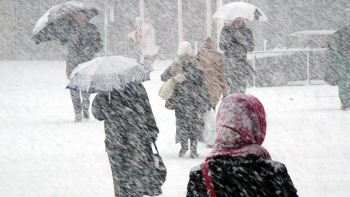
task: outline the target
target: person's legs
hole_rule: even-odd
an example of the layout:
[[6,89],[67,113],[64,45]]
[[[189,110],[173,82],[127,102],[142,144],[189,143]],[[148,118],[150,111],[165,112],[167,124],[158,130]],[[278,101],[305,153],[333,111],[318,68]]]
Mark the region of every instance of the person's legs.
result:
[[245,93],[247,85],[247,77],[249,73],[248,73],[244,67],[246,63],[246,62],[230,58],[226,58],[224,62],[225,62],[225,71],[227,83],[229,91],[229,94],[241,93]]
[[89,110],[90,102],[89,97],[90,99],[90,94],[83,92],[81,92],[82,102],[83,118],[85,119],[89,119]]
[[196,158],[198,157],[197,150],[197,139],[193,138],[190,138],[190,157],[192,158]]
[[153,71],[153,64],[155,61],[155,55],[153,56],[145,56],[144,59],[144,65],[148,67]]
[[348,110],[350,109],[350,98],[344,98],[342,99],[341,100],[341,110],[345,110],[343,111]]
[[184,139],[186,138],[181,138],[180,140],[181,148],[179,153],[179,157],[183,157],[187,151],[188,149],[188,138]]
[[74,109],[75,117],[75,122],[80,122],[82,118],[82,110],[81,103],[80,92],[75,90],[70,90],[71,97]]

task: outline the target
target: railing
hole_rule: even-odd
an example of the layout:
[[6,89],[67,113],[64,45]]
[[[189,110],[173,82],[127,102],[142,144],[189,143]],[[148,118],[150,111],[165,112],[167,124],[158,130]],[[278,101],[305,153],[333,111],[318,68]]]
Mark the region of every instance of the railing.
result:
[[[251,60],[251,58],[249,58],[249,56],[253,55],[253,59],[252,57],[253,63],[253,68],[255,71],[255,65],[256,55],[259,54],[275,54],[273,53],[282,54],[294,54],[298,52],[307,52],[307,59],[306,63],[307,69],[307,79],[306,84],[309,85],[310,85],[310,65],[309,61],[310,57],[310,51],[325,51],[328,49],[326,48],[319,48],[317,49],[292,49],[280,50],[262,51],[258,51],[248,52],[248,56],[248,60]],[[195,54],[197,54],[198,50],[198,42],[195,42]],[[253,87],[255,87],[255,74],[253,77]],[[276,56],[278,56],[277,54]],[[260,58],[262,58],[261,56]]]
[[[325,51],[328,49],[326,48],[320,48],[318,49],[293,49],[281,50],[263,51],[255,51],[248,53],[248,57],[251,53],[253,55],[253,59],[252,57],[253,63],[253,68],[255,71],[255,62],[257,54],[271,54],[276,53],[279,54],[275,56],[277,56],[280,54],[293,54],[299,52],[307,52],[307,66],[307,82],[306,80],[307,85],[310,85],[310,65],[309,61],[310,57],[310,51]],[[253,85],[255,88],[255,76],[254,74],[253,81]],[[251,60],[249,57],[248,60]],[[262,58],[264,57],[259,57]]]

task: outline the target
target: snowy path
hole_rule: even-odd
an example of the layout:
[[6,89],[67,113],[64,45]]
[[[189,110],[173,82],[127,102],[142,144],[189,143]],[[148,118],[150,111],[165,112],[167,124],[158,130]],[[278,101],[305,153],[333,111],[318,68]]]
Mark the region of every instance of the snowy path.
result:
[[[0,61],[0,196],[9,197],[16,196],[36,196],[89,197],[113,197],[113,190],[111,173],[107,156],[104,150],[104,136],[103,123],[93,119],[80,123],[73,123],[74,116],[69,91],[64,88],[68,82],[65,78],[65,61]],[[325,86],[312,86],[248,89],[248,93],[257,96],[263,103],[267,112],[268,120],[267,136],[264,145],[274,159],[285,164],[298,191],[299,196],[315,197],[344,196],[350,196],[350,189],[347,184],[350,180],[350,149],[348,133],[350,129],[350,112],[339,111],[340,102],[337,96],[337,87],[333,87]],[[149,95],[154,114],[160,131],[159,137],[157,142],[168,171],[167,181],[162,188],[164,197],[174,197],[185,196],[189,172],[192,167],[202,162],[210,151],[203,144],[199,144],[199,158],[194,160],[189,158],[188,152],[185,158],[180,159],[177,157],[180,145],[174,144],[175,128],[175,121],[174,112],[164,109],[164,101],[158,97],[157,92],[162,83],[159,76],[172,61],[156,61],[150,81],[144,83]]]

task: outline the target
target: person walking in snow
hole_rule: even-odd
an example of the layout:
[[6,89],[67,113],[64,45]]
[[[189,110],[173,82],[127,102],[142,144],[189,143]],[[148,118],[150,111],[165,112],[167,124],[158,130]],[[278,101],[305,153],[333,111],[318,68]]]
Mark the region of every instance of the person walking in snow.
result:
[[329,46],[329,56],[333,65],[335,69],[338,76],[332,76],[337,80],[335,80],[338,86],[339,93],[339,97],[341,102],[341,110],[350,110],[350,25],[337,31],[332,35],[332,39]]
[[[208,91],[211,102],[211,107],[215,110],[216,106],[220,100],[221,94],[224,97],[228,95],[228,89],[225,74],[224,56],[219,52],[216,51],[215,46],[213,42],[210,37],[207,37],[204,42],[202,49],[198,52],[197,56],[203,68],[204,73],[207,84]],[[206,133],[208,137],[206,141],[208,149],[214,145],[214,134],[215,130],[210,130],[210,128]],[[206,112],[210,114],[210,111]]]
[[179,44],[178,51],[178,57],[164,72],[161,76],[161,80],[165,82],[169,79],[173,77],[175,84],[174,92],[169,100],[167,100],[168,106],[168,108],[175,109],[176,125],[176,143],[181,142],[181,149],[179,153],[179,157],[183,157],[188,149],[188,142],[190,139],[190,157],[194,158],[198,157],[197,150],[197,141],[203,139],[203,132],[204,126],[203,117],[206,111],[210,108],[211,104],[202,67],[192,53],[191,44],[188,42],[183,42]]
[[213,42],[209,36],[205,40],[202,48],[197,55],[201,65],[203,66],[203,69],[211,102],[211,107],[215,108],[218,103],[220,99],[221,95],[226,96],[228,95],[228,89],[225,74],[224,56],[219,52],[216,51],[215,46]]
[[[74,14],[73,19],[71,25],[67,29],[66,36],[62,37],[60,41],[63,45],[68,44],[68,53],[66,61],[66,73],[68,80],[72,71],[81,63],[89,61],[93,58],[95,54],[101,50],[103,46],[101,37],[99,32],[96,26],[86,21],[87,16],[83,11],[79,11]],[[74,109],[75,117],[75,122],[80,122],[82,118],[89,119],[89,113],[90,99],[89,101],[90,94],[81,91],[70,90],[71,97]]]
[[225,67],[226,77],[229,88],[229,93],[245,93],[246,88],[247,84],[247,80],[254,72],[250,65],[248,64],[247,59],[247,51],[253,51],[255,45],[252,32],[249,28],[247,28],[244,22],[244,19],[239,18],[234,20],[232,24],[224,27],[221,32],[219,47],[224,52],[225,60]]
[[152,69],[152,66],[155,60],[155,56],[158,52],[158,46],[156,46],[155,41],[155,33],[154,28],[151,22],[151,19],[147,18],[144,23],[143,21],[140,17],[136,17],[138,18],[135,18],[135,24],[134,28],[132,32],[128,34],[128,38],[137,46],[138,54],[138,58],[141,60],[139,61]]
[[187,188],[187,197],[207,197],[216,196],[220,197],[229,196],[263,196],[268,197],[272,196],[289,197],[294,197],[298,196],[295,188],[285,166],[281,163],[272,160],[270,155],[266,149],[261,146],[265,138],[266,132],[266,116],[264,108],[260,101],[255,97],[251,95],[241,94],[231,94],[224,98],[218,110],[216,122],[217,137],[213,151],[210,153],[205,162],[198,166],[192,168]]
[[152,150],[152,143],[156,141],[159,131],[155,121],[149,100],[146,90],[142,84],[138,84],[119,92],[101,93],[97,94],[92,104],[92,113],[95,118],[104,122],[105,133],[106,135],[105,144],[111,167],[113,178],[115,197],[140,197],[145,195],[152,196],[159,196],[162,192],[160,186],[154,175],[155,170],[155,163]]

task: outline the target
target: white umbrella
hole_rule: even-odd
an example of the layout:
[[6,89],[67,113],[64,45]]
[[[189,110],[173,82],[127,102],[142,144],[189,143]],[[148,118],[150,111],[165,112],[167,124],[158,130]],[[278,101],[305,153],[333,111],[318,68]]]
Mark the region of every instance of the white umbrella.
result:
[[235,19],[240,18],[246,19],[250,21],[256,20],[264,22],[268,20],[265,14],[258,8],[254,5],[248,3],[242,2],[233,2],[224,5],[214,13],[213,18],[215,18],[227,20],[231,20],[231,21]]
[[79,64],[77,68],[73,70],[70,76],[70,82],[66,88],[71,89],[82,91],[89,93],[110,92],[117,91],[121,91],[133,85],[141,83],[150,79],[150,68],[147,67],[137,62],[137,60],[120,56],[109,56],[103,57],[96,58],[88,62],[83,63]]

